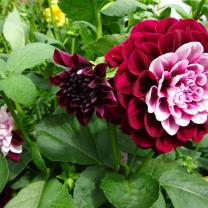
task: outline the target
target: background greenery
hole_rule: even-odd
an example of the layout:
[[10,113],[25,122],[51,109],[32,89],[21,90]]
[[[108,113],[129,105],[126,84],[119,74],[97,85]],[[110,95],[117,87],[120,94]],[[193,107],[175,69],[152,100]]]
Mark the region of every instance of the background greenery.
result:
[[[117,129],[94,117],[88,127],[81,127],[77,122],[74,117],[67,115],[63,109],[59,109],[55,96],[57,89],[49,84],[48,77],[62,70],[52,63],[52,55],[55,47],[70,53],[79,53],[96,63],[102,62],[104,54],[112,47],[125,40],[132,26],[139,21],[146,19],[160,19],[170,16],[173,9],[183,18],[195,18],[206,26],[208,14],[208,2],[204,0],[184,1],[190,8],[192,12],[187,12],[177,4],[172,4],[161,8],[159,0],[60,0],[58,5],[66,17],[62,26],[58,25],[60,12],[53,13],[48,20],[44,14],[45,9],[49,7],[49,13],[53,12],[53,2],[41,0],[1,0],[0,7],[0,86],[2,102],[6,102],[16,121],[18,129],[22,131],[25,140],[20,162],[13,162],[0,155],[0,202],[5,196],[3,191],[5,187],[11,187],[13,198],[4,208],[97,208],[106,208],[110,207],[127,208],[208,208],[208,184],[207,180],[208,170],[208,138],[205,137],[201,143],[196,145],[190,142],[186,147],[179,148],[174,152],[162,155],[158,155],[149,150],[143,150],[136,147],[131,140]],[[112,136],[117,136],[118,151],[127,157],[127,161],[121,160],[116,165],[113,156],[115,150],[111,148]],[[112,76],[112,71],[109,71],[108,76]]]

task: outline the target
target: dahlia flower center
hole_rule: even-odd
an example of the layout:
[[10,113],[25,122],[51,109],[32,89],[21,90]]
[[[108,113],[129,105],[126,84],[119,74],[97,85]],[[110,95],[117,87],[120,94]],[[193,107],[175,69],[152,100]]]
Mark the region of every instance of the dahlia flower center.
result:
[[175,135],[180,127],[188,126],[192,122],[196,124],[202,124],[206,122],[208,113],[208,53],[204,53],[204,49],[200,42],[190,42],[181,46],[173,53],[166,53],[153,60],[148,69],[155,75],[158,84],[151,87],[145,98],[146,103],[148,107],[148,113],[154,113],[157,120],[160,121],[165,131],[170,135]]
[[89,88],[89,84],[92,82],[93,78],[94,77],[89,77],[82,74],[82,70],[78,70],[77,72],[74,72],[70,74],[67,78],[66,82],[63,83],[62,87],[64,90],[64,94],[67,96],[71,103],[71,107],[76,108],[76,107],[80,108],[80,106],[83,111],[88,111],[91,105],[95,103],[97,99],[96,94],[96,89],[93,89]]

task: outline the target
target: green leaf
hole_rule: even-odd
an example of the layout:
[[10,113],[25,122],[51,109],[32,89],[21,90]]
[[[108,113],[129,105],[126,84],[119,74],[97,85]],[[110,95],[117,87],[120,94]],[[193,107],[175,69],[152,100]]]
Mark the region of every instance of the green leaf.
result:
[[74,205],[72,198],[69,194],[68,191],[68,187],[67,189],[66,185],[62,185],[61,183],[54,179],[53,179],[46,183],[46,184],[43,190],[42,196],[40,201],[39,204],[38,208],[75,208]]
[[152,176],[153,177],[158,179],[163,173],[172,169],[176,169],[178,165],[176,161],[169,158],[166,155],[162,155],[154,159],[151,159],[144,168],[143,168],[141,172],[146,173]]
[[18,12],[15,8],[6,18],[3,28],[3,33],[5,38],[10,44],[12,49],[15,50],[21,48],[23,48],[25,45],[25,25],[24,25]]
[[108,16],[123,17],[129,14],[134,12],[138,8],[139,8],[143,10],[147,9],[146,5],[142,4],[135,0],[117,0],[117,1],[110,3],[105,6],[101,9],[101,13]]
[[0,59],[0,78],[5,78],[6,77],[7,69],[7,63],[2,59]]
[[33,142],[31,148],[31,153],[32,159],[37,168],[42,172],[42,173],[47,174],[47,168],[44,160],[43,159],[38,147],[36,143]]
[[159,16],[159,19],[162,19],[170,16],[171,12],[171,8],[170,7],[166,7],[166,8],[162,10]]
[[159,180],[161,185],[165,190],[169,196],[175,208],[207,208],[208,202],[208,184],[204,179],[199,176],[195,175],[191,175],[187,173],[177,170],[172,170],[167,172],[166,172],[161,176]]
[[98,207],[105,201],[103,193],[100,191],[97,185],[104,172],[104,170],[102,167],[96,166],[91,166],[93,167],[89,167],[84,171],[80,174],[80,176],[76,182],[74,192],[74,200],[76,207],[83,208],[88,208],[88,207],[92,208],[96,208]]
[[102,190],[103,190],[105,195],[109,201],[110,202],[117,208],[137,208],[139,207],[144,208],[148,208],[152,206],[154,202],[158,199],[159,193],[159,186],[158,182],[151,177],[143,174],[137,175],[137,177],[133,177],[128,180],[127,180],[121,175],[117,173],[110,173],[106,175],[102,181],[101,186]]
[[82,20],[88,22],[92,22],[90,23],[96,24],[97,15],[100,10],[105,4],[105,3],[109,1],[110,0],[60,0],[59,2],[59,6],[63,12],[67,15],[67,17],[75,21],[79,21]]
[[58,161],[73,162],[81,164],[100,164],[100,163],[97,157],[96,148],[91,136],[87,128],[79,126],[75,127],[70,124],[74,118],[64,114],[59,115],[55,115],[48,118],[44,120],[38,125],[37,129],[38,141],[37,141],[40,147],[41,152],[52,161]]
[[10,73],[13,73],[18,74],[22,73],[25,69],[34,67],[35,65],[40,64],[46,60],[49,59],[51,59],[53,55],[54,47],[48,44],[42,43],[40,43],[36,42],[38,43],[33,43],[27,44],[24,48],[17,50],[9,55],[9,57],[7,61],[7,67]]
[[24,152],[20,154],[20,161],[16,162],[17,161],[8,160],[9,174],[9,181],[11,181],[17,177],[25,168],[31,160],[31,158],[28,152],[26,151],[22,151]]
[[153,205],[151,208],[166,208],[166,203],[164,198],[161,192],[159,194],[159,198],[157,200]]
[[9,175],[9,171],[6,159],[2,156],[0,154],[0,193],[2,192],[8,180]]
[[99,56],[103,56],[108,50],[124,41],[126,39],[126,35],[120,34],[115,34],[111,35],[107,35],[95,41],[84,46],[82,47],[85,49],[90,49]]
[[15,208],[19,207],[24,208],[61,208],[74,208],[72,199],[70,195],[68,194],[67,187],[61,184],[57,181],[57,180],[53,179],[48,182],[40,181],[38,181],[33,183],[28,186],[20,191],[5,207],[6,208]]
[[106,71],[106,79],[110,79],[114,77],[117,71],[117,67],[113,68],[111,68]]
[[164,6],[166,7],[170,7],[170,8],[175,10],[182,18],[191,18],[191,14],[187,13],[186,9],[185,11],[184,8],[177,4],[168,4]]
[[37,95],[36,88],[32,81],[27,77],[23,75],[19,74],[11,76],[10,77],[2,80],[0,80],[0,90],[3,90],[7,96],[16,102],[22,104],[26,106],[30,105],[36,98]]

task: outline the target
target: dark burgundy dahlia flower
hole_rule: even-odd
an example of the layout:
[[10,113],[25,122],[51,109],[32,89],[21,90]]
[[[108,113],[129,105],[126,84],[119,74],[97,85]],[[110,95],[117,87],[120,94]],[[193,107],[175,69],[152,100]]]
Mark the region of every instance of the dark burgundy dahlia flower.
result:
[[110,50],[105,56],[106,60],[111,67],[119,67],[114,78],[114,89],[119,102],[123,109],[125,109],[123,116],[125,123],[122,123],[121,128],[130,135],[133,141],[139,146],[145,148],[152,148],[160,152],[167,152],[172,150],[178,146],[185,144],[190,138],[195,142],[199,142],[208,130],[207,120],[208,110],[208,32],[202,25],[193,19],[179,20],[172,18],[167,18],[160,20],[146,20],[139,23],[134,26],[128,39],[124,42]]
[[68,113],[76,113],[76,117],[82,125],[86,125],[89,121],[95,109],[99,117],[103,117],[104,111],[104,106],[112,105],[116,103],[116,99],[111,86],[105,78],[106,76],[106,64],[102,63],[95,66],[90,62],[83,57],[77,54],[71,55],[59,50],[55,50],[54,55],[54,59],[55,63],[65,67],[67,69],[50,78],[52,84],[59,86],[60,88],[57,94],[58,100],[61,107],[66,107]]

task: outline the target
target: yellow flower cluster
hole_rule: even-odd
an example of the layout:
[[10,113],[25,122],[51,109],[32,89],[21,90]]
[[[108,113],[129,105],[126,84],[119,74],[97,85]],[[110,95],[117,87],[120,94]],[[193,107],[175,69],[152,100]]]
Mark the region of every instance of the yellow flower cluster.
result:
[[[58,3],[57,0],[52,0],[51,3],[52,14],[54,18],[54,19],[56,22],[58,27],[62,27],[65,24],[66,20],[65,14],[62,12],[57,3]],[[45,10],[44,8],[43,15],[44,17],[47,22],[51,22],[51,12],[50,8],[46,8]]]

